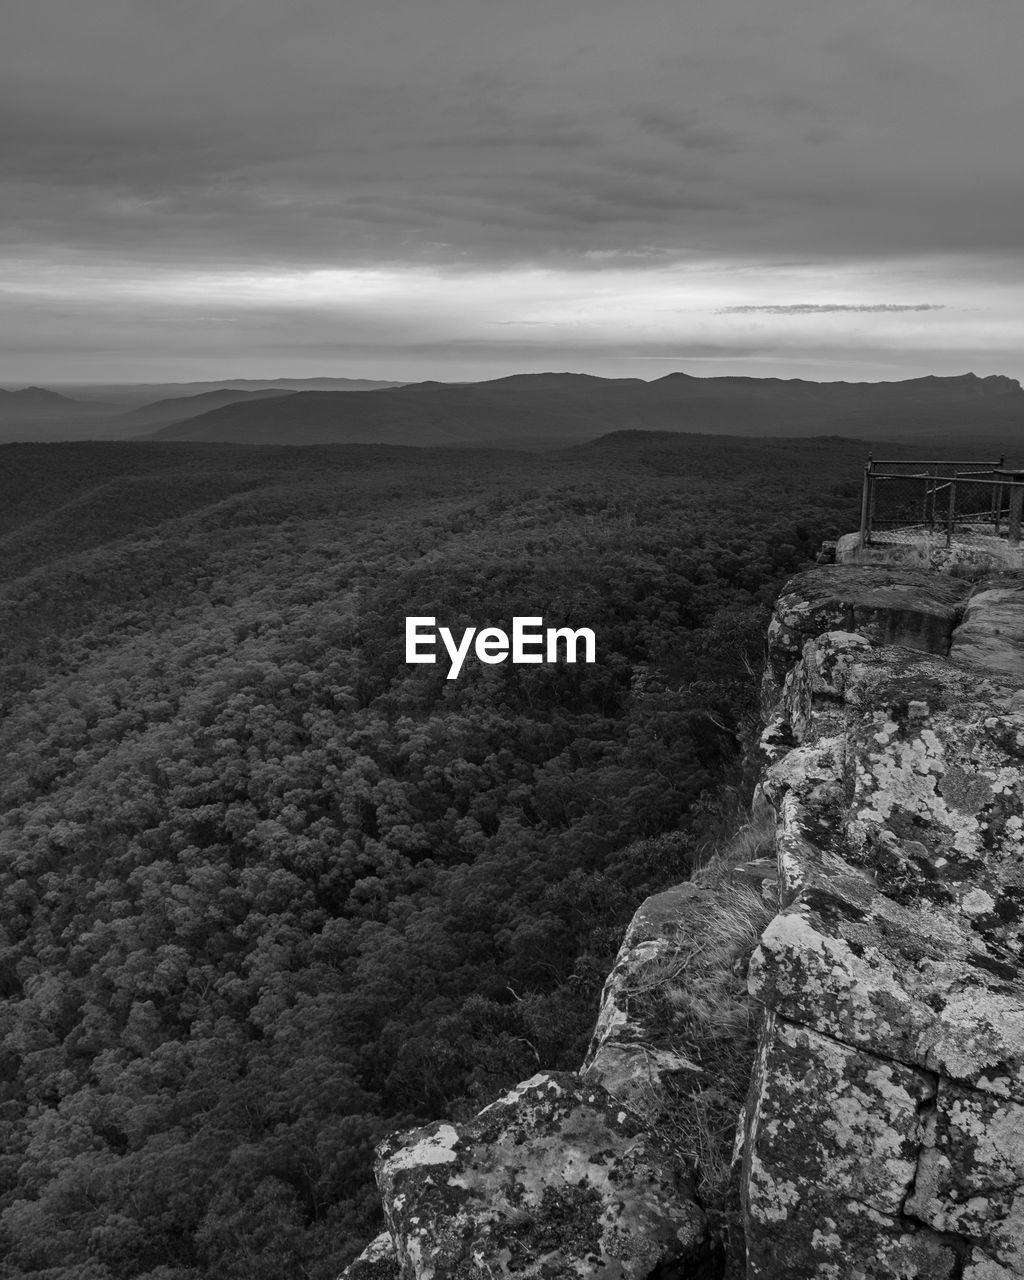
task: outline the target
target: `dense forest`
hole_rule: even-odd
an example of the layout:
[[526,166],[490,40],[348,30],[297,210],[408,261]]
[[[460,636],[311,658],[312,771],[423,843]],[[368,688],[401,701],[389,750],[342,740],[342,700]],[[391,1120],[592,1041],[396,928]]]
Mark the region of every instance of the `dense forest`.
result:
[[[443,1116],[462,1118],[540,1067],[577,1067],[624,923],[644,895],[683,878],[738,808],[768,607],[783,578],[809,563],[822,539],[854,527],[865,444],[833,439],[761,441],[625,433],[549,455],[368,446],[297,449],[185,444],[8,445],[0,448],[0,752],[0,1276],[38,1280],[329,1280],[380,1227],[371,1170],[373,1146],[388,1130]],[[519,613],[597,632],[595,665],[466,665],[458,681],[445,680],[446,667],[404,664],[404,617],[434,614],[447,627],[506,625]]]

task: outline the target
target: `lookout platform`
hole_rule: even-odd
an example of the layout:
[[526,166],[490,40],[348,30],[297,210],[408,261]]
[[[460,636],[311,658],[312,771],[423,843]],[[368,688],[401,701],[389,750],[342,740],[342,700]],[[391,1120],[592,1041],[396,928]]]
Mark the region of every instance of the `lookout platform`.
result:
[[1024,512],[1024,470],[1005,467],[1003,457],[993,461],[931,460],[875,460],[870,455],[865,468],[859,532],[840,538],[836,548],[836,563],[899,566],[945,572],[961,578],[975,579],[994,572],[1024,572],[1024,543],[1022,539],[1022,516]]

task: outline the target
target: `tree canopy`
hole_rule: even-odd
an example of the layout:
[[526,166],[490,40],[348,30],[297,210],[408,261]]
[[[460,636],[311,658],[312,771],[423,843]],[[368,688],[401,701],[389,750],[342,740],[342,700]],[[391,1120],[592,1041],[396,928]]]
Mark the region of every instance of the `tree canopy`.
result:
[[[10,1276],[44,1280],[276,1280],[285,1272],[327,1280],[380,1228],[371,1171],[373,1144],[394,1127],[469,1114],[537,1068],[578,1067],[624,923],[645,895],[685,877],[736,798],[755,709],[767,608],[784,576],[806,565],[822,539],[853,526],[862,445],[844,441],[745,441],[628,433],[551,455],[355,446],[299,450],[165,444],[5,445],[0,492],[0,752],[0,1247]],[[599,645],[595,665],[465,666],[458,681],[445,681],[446,667],[404,664],[404,617],[430,614],[454,630],[541,614],[548,625],[593,628]]]

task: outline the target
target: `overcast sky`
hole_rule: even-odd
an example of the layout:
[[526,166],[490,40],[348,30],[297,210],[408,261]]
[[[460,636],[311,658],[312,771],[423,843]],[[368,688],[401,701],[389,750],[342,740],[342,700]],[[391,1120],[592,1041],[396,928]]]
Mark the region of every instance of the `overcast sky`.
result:
[[0,40],[0,380],[57,382],[291,375],[470,378],[535,368],[652,377],[675,371],[861,379],[964,372],[1024,374],[1024,7],[1016,0],[459,0],[3,0]]

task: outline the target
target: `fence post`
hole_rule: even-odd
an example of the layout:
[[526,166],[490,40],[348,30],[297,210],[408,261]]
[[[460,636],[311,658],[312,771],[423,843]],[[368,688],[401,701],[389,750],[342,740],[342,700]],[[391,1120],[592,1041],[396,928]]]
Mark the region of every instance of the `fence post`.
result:
[[865,464],[862,494],[859,548],[863,549],[867,544],[868,536],[869,493],[871,485],[871,461],[869,455],[869,461]]
[[946,544],[947,548],[951,547],[955,515],[957,478],[954,474],[950,481],[950,494],[948,511],[947,534],[947,539]]

